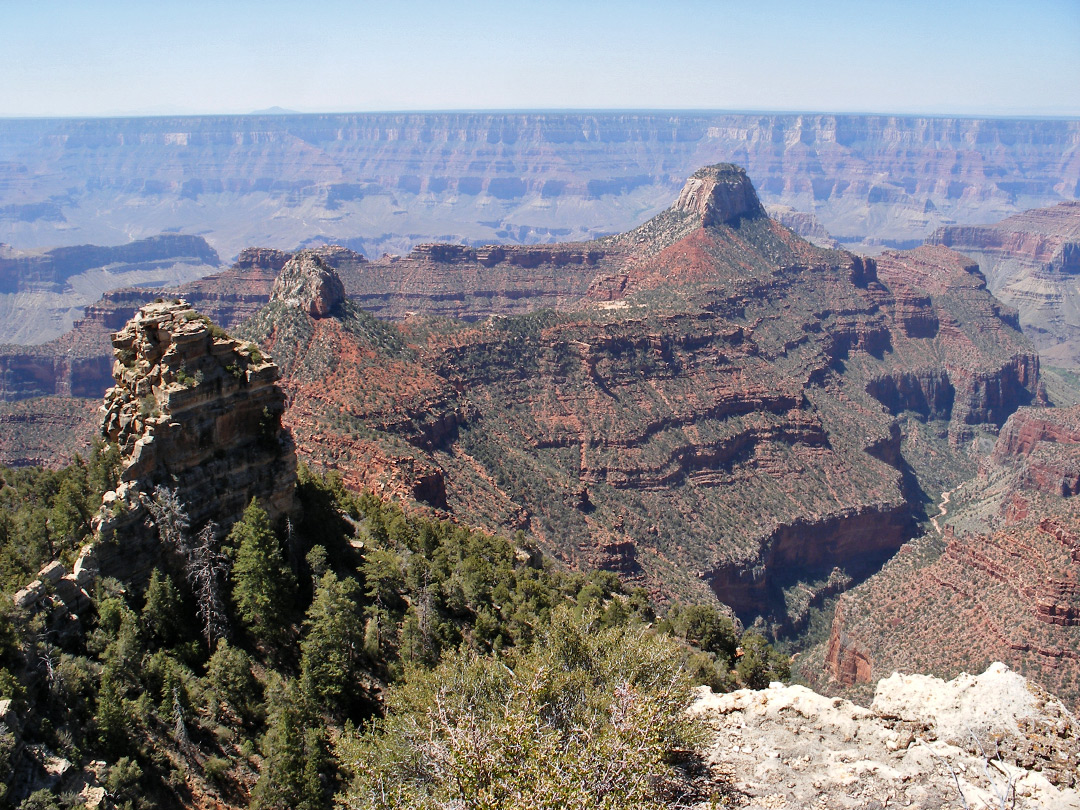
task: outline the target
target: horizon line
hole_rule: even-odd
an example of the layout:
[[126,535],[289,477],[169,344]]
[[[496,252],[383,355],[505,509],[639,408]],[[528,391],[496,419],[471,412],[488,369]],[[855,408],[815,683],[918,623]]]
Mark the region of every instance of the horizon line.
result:
[[555,107],[485,108],[481,107],[396,109],[306,112],[272,107],[261,110],[242,112],[177,112],[27,115],[0,115],[0,121],[59,121],[192,118],[272,118],[346,116],[425,115],[578,115],[597,114],[604,115],[627,114],[656,115],[799,115],[869,117],[981,119],[1068,121],[1080,120],[1080,113],[1012,113],[892,112],[857,110],[837,110],[695,107]]

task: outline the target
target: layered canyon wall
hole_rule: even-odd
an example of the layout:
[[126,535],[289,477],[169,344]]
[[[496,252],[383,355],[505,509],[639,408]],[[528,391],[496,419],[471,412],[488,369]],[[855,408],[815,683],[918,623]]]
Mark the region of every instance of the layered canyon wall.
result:
[[[400,326],[378,320],[339,293],[333,306],[296,306],[280,295],[242,327],[242,335],[268,348],[280,363],[291,406],[285,418],[310,463],[341,472],[347,484],[455,514],[460,519],[506,530],[524,529],[562,560],[620,571],[670,593],[713,592],[747,620],[761,614],[788,628],[806,621],[806,599],[821,598],[872,572],[910,536],[917,508],[909,501],[897,417],[906,406],[881,393],[886,377],[932,380],[935,368],[949,397],[926,415],[958,448],[979,431],[996,430],[1016,406],[1037,398],[1038,358],[965,258],[940,247],[890,257],[885,281],[874,261],[811,246],[766,216],[744,171],[716,165],[694,173],[673,207],[628,233],[573,247],[567,255],[597,257],[583,295],[560,309],[472,321],[408,318]],[[507,249],[499,260],[468,248],[437,246],[396,262],[401,274],[492,270],[534,248]],[[316,251],[303,251],[281,273],[326,278],[331,264]]]
[[663,210],[695,167],[728,160],[746,167],[764,202],[812,214],[828,232],[849,245],[910,247],[942,225],[990,222],[1024,210],[1078,197],[1080,178],[1080,121],[863,115],[744,113],[604,113],[464,113],[177,117],[0,121],[0,240],[24,248],[87,243],[109,244],[168,231],[201,234],[226,258],[253,244],[288,249],[337,242],[374,258],[386,251],[404,255],[420,242],[519,243],[580,240],[620,232]]
[[928,238],[929,243],[947,246],[963,253],[978,262],[996,297],[1018,310],[1020,323],[1048,364],[1069,369],[1080,369],[1080,202],[1072,201],[1021,213],[992,224],[942,227]]

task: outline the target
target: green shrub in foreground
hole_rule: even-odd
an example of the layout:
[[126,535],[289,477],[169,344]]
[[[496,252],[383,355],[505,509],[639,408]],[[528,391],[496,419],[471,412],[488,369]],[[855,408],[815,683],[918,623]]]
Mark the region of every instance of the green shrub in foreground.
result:
[[435,670],[410,669],[404,682],[389,692],[386,717],[361,733],[346,732],[335,752],[352,779],[339,801],[349,808],[431,808],[451,806],[472,810],[542,810],[546,808],[667,808],[679,806],[686,784],[674,762],[701,741],[702,729],[684,713],[691,696],[691,682],[680,664],[684,654],[676,642],[638,625],[599,629],[564,607],[555,611],[547,637],[527,652],[499,657],[478,655],[464,650],[448,655]]

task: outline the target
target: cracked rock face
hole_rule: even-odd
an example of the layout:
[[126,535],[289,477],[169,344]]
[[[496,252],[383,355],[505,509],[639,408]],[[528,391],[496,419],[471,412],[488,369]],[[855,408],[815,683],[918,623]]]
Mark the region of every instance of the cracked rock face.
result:
[[690,710],[705,719],[716,733],[707,758],[714,780],[726,783],[741,795],[741,806],[752,808],[804,808],[965,807],[1080,808],[1080,797],[1075,788],[1079,751],[1077,723],[1060,701],[998,662],[978,676],[962,675],[948,682],[928,676],[895,674],[879,682],[871,708],[860,707],[844,699],[824,697],[802,686],[775,684],[763,691],[742,690],[722,696],[703,690]]
[[743,168],[730,164],[718,164],[700,169],[689,178],[683,188],[675,205],[675,209],[692,213],[700,217],[704,226],[733,222],[742,218],[766,217],[766,213],[760,202],[749,178]]
[[255,497],[273,520],[295,512],[295,453],[290,435],[280,427],[286,398],[277,384],[278,367],[253,344],[233,339],[181,300],[145,305],[125,327],[113,336],[115,386],[105,394],[102,434],[107,441],[118,444],[122,459],[118,490],[106,494],[95,525],[98,537],[119,541],[95,546],[101,573],[138,582],[154,563],[156,537],[146,536],[144,504],[159,485],[175,489],[190,518],[193,533],[212,520],[225,532]]
[[305,311],[314,318],[327,317],[346,297],[344,287],[336,272],[325,264],[315,251],[306,250],[298,253],[284,265],[274,284],[271,294],[271,302],[278,301]]

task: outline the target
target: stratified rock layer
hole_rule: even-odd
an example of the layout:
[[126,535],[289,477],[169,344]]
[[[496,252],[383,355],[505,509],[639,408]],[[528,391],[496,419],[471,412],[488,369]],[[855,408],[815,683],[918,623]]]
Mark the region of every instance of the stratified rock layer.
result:
[[1074,201],[1022,213],[992,225],[952,226],[941,228],[929,237],[928,242],[952,247],[978,261],[995,295],[1007,304],[1018,309],[1021,325],[1049,364],[1080,369],[1080,202]]
[[[340,471],[349,484],[452,511],[463,521],[531,533],[552,553],[576,564],[607,567],[679,595],[709,589],[747,620],[763,614],[790,628],[806,620],[806,605],[875,570],[911,534],[916,510],[908,499],[911,471],[902,455],[899,419],[917,398],[933,402],[914,417],[939,423],[957,448],[980,431],[996,430],[1016,406],[1035,398],[1038,359],[967,261],[946,250],[930,264],[899,253],[888,268],[897,281],[882,283],[875,261],[814,247],[763,214],[745,171],[721,164],[690,177],[678,204],[632,231],[575,247],[578,297],[560,311],[467,322],[412,318],[399,326],[377,321],[349,302],[332,318],[312,318],[307,304],[276,301],[243,326],[243,335],[269,348],[281,364],[291,406],[286,418],[311,463]],[[432,245],[433,285],[412,285],[417,300],[455,273],[504,267],[540,248],[478,250]],[[402,258],[400,279],[427,265]],[[934,268],[929,278],[904,268]]]
[[1017,408],[1031,401],[1032,392],[1036,392],[1040,358],[1029,348],[1022,348],[1015,338],[1020,326],[1015,313],[987,294],[987,284],[978,267],[966,257],[946,248],[925,246],[909,251],[886,251],[876,260],[878,278],[889,287],[896,299],[894,315],[904,335],[916,343],[931,339],[946,351],[925,358],[922,364],[906,362],[899,368],[871,381],[868,390],[894,414],[904,411],[918,412],[927,418],[950,418],[950,439],[956,444],[972,438],[972,425],[991,424],[1000,427]]
[[1020,468],[1019,482],[1022,487],[1064,497],[1080,494],[1080,407],[1046,409],[1022,408],[1008,420],[994,449],[993,461],[1003,464],[1016,460]]
[[[14,250],[0,243],[0,343],[37,344],[57,337],[70,328],[85,306],[110,289],[141,283],[149,287],[172,286],[213,272],[222,264],[217,254],[201,237],[176,234],[161,234],[116,246],[80,245],[43,250]],[[0,347],[0,354],[13,351],[13,347]]]
[[0,251],[0,294],[34,290],[59,290],[74,277],[93,269],[108,268],[115,272],[123,272],[127,266],[140,266],[144,269],[159,262],[186,262],[212,266],[221,264],[218,255],[202,237],[174,234],[163,234],[134,241],[124,245],[110,246],[84,245],[56,248],[46,251],[17,252],[9,249]]
[[708,162],[735,161],[746,167],[765,202],[815,214],[829,232],[843,241],[898,247],[916,246],[937,226],[994,221],[1023,210],[1077,197],[1080,180],[1080,124],[1076,120],[988,119],[908,116],[697,112],[590,112],[566,113],[415,113],[4,120],[0,131],[0,242],[42,245],[110,240],[117,234],[156,234],[163,223],[206,236],[222,255],[234,255],[247,245],[302,246],[336,242],[375,257],[387,252],[405,254],[418,244],[439,241],[460,243],[580,241],[622,231],[667,207],[691,172]]
[[118,444],[123,458],[118,490],[106,494],[95,528],[98,539],[85,565],[95,565],[107,574],[138,581],[157,554],[155,537],[145,529],[145,503],[159,486],[175,490],[196,532],[212,520],[224,533],[254,497],[274,520],[295,511],[295,457],[290,436],[280,428],[285,396],[277,385],[278,367],[253,346],[230,338],[180,300],[143,306],[128,325],[114,336],[116,385],[106,394],[102,430],[105,440]]
[[674,206],[675,210],[690,213],[698,217],[704,226],[733,223],[742,218],[765,217],[765,212],[744,170],[731,164],[721,164],[698,170],[688,179]]
[[[45,395],[99,400],[112,384],[112,334],[122,328],[141,307],[162,297],[162,289],[125,287],[107,292],[97,302],[86,307],[82,317],[75,321],[72,330],[49,342],[38,345],[0,345],[0,402],[13,402]],[[185,284],[169,292],[171,296],[183,298],[214,322],[229,330],[252,315],[268,302],[276,279],[293,254],[269,249],[252,248],[242,251],[235,264],[224,271]],[[327,246],[316,251],[323,260],[351,268],[361,268],[365,261],[362,256],[341,248]]]

